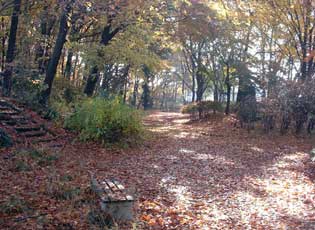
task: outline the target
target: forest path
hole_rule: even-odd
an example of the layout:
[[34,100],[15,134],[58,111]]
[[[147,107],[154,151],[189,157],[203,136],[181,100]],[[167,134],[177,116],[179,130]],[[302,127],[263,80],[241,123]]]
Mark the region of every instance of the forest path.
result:
[[145,160],[141,169],[135,170],[141,179],[143,185],[149,184],[153,192],[144,189],[142,193],[149,193],[147,199],[141,203],[142,212],[147,212],[143,218],[153,225],[160,224],[165,229],[298,229],[315,229],[315,190],[307,153],[310,147],[304,140],[291,137],[283,137],[276,135],[269,136],[257,133],[249,134],[243,130],[235,128],[229,119],[217,117],[207,122],[199,122],[189,123],[186,116],[175,113],[166,113],[156,112],[147,117],[146,124],[155,135],[160,137],[151,145],[145,153]]
[[[311,140],[286,136],[260,134],[247,132],[234,127],[230,118],[215,117],[205,122],[190,122],[187,116],[177,113],[153,112],[144,119],[147,130],[147,139],[142,147],[127,149],[105,149],[96,143],[82,143],[75,140],[75,135],[69,134],[66,145],[61,149],[52,149],[50,154],[55,154],[58,158],[53,164],[39,165],[34,160],[27,158],[32,170],[16,171],[11,168],[16,165],[19,153],[12,156],[5,151],[0,159],[0,163],[3,167],[0,171],[0,180],[5,186],[0,187],[0,201],[9,199],[12,195],[26,199],[34,215],[46,213],[45,222],[34,218],[28,218],[23,221],[16,222],[15,219],[25,215],[3,216],[2,229],[54,229],[58,226],[70,225],[75,229],[89,229],[87,218],[90,207],[86,202],[85,192],[90,185],[90,172],[109,178],[113,177],[119,180],[136,195],[136,215],[138,219],[137,229],[176,229],[180,230],[223,229],[315,229],[315,215],[314,164],[309,163],[308,153],[311,148]],[[50,194],[57,188],[58,194],[71,188],[80,188],[81,194],[70,200],[64,200]]]

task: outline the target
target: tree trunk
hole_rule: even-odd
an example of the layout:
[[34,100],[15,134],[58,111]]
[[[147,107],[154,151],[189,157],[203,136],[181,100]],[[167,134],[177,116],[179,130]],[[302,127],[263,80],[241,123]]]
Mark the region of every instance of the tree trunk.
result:
[[139,85],[139,81],[137,77],[136,78],[134,83],[134,87],[132,100],[131,105],[135,107],[136,107],[137,101],[138,91]]
[[144,110],[147,110],[152,108],[152,105],[150,89],[149,85],[147,81],[146,80],[142,86],[143,90],[142,99],[142,103]]
[[68,51],[68,52],[66,64],[64,73],[64,77],[67,79],[70,79],[72,67],[72,62],[73,52],[70,48]]
[[94,66],[90,71],[87,81],[84,91],[85,94],[89,97],[93,96],[94,91],[99,78],[99,71],[97,66]]
[[[65,53],[66,52],[62,51],[60,61],[61,67],[60,65],[60,69],[59,72],[61,76],[62,74],[63,76],[64,72],[65,67],[64,69],[65,65]],[[58,65],[57,66],[58,68]]]
[[41,34],[44,38],[44,41],[40,41],[36,47],[36,51],[35,62],[38,63],[38,70],[40,74],[45,74],[48,64],[50,55],[50,51],[51,47],[49,43],[49,39],[53,30],[54,26],[56,22],[56,17],[54,16],[49,15],[48,10],[49,12],[48,6],[47,4],[44,8],[43,15],[42,14],[41,19],[40,28]]
[[195,100],[195,77],[193,73],[192,80],[192,102],[196,101]]
[[63,47],[66,41],[66,36],[68,32],[69,28],[68,21],[69,15],[75,0],[73,0],[68,3],[63,12],[61,16],[59,30],[52,55],[49,61],[45,79],[44,84],[48,87],[42,91],[40,97],[40,103],[44,106],[46,106],[51,92],[53,82],[57,69],[58,65],[62,52]]
[[198,102],[202,101],[205,85],[205,83],[203,75],[198,71],[196,75],[197,85],[197,97],[196,101]]
[[[88,77],[87,82],[85,87],[84,92],[88,97],[92,96],[96,87],[96,85],[98,81],[99,73],[95,73],[95,70],[99,71],[98,70],[98,66],[93,66],[91,70],[91,72]],[[121,29],[120,27],[116,28],[117,29],[112,30],[112,25],[110,24],[112,22],[109,22],[109,24],[104,27],[101,37],[101,41],[100,44],[106,46],[109,44],[109,43],[114,37]]]
[[14,7],[13,12],[11,17],[10,36],[9,34],[8,48],[6,56],[6,60],[5,69],[3,76],[4,76],[3,87],[3,95],[6,96],[11,96],[12,80],[13,67],[14,55],[16,43],[16,38],[18,26],[19,17],[21,2],[21,0],[14,0]]
[[177,99],[178,87],[177,82],[175,82],[174,93],[174,102],[176,106]]
[[152,108],[153,104],[152,98],[151,96],[151,92],[149,84],[150,79],[151,75],[150,70],[147,66],[144,66],[143,69],[144,74],[145,78],[144,82],[142,86],[143,90],[142,98],[142,103],[144,110],[147,110]]
[[230,108],[231,96],[231,91],[230,76],[230,68],[228,64],[227,67],[226,78],[225,82],[227,89],[227,101],[226,106],[225,113],[227,116],[230,112]]
[[218,88],[217,84],[215,82],[214,87],[214,92],[213,93],[214,101],[217,102],[219,101]]
[[6,35],[6,27],[4,19],[4,17],[2,17],[1,20],[1,25],[2,35],[1,44],[2,48],[1,61],[1,71],[4,71],[5,65],[5,51]]
[[126,77],[124,87],[123,102],[125,105],[127,100],[128,85],[128,80]]
[[186,103],[185,92],[185,82],[183,78],[182,83],[182,102],[185,106]]

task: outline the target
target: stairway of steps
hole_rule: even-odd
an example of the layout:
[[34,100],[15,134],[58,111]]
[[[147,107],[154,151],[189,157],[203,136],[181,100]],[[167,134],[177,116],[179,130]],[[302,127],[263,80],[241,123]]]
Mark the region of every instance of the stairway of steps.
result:
[[47,129],[44,123],[41,123],[35,120],[29,115],[23,109],[18,107],[14,104],[8,100],[4,99],[0,99],[0,122],[2,127],[10,134],[14,136],[15,142],[20,143],[34,143],[32,144],[41,143],[48,143],[57,139],[56,135]]

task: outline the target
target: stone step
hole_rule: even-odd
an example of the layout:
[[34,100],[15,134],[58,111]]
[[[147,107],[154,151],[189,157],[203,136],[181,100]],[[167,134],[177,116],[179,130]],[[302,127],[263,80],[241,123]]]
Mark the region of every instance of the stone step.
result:
[[20,114],[20,113],[14,110],[10,109],[11,110],[5,110],[0,112],[0,117],[5,116],[11,116]]
[[21,126],[29,124],[29,121],[25,120],[9,120],[2,122],[4,125],[15,126]]
[[18,107],[11,103],[7,101],[2,99],[1,101],[0,99],[0,105],[1,107],[5,107],[10,108],[18,112],[22,112],[23,110],[23,109]]
[[41,126],[15,126],[14,129],[18,132],[20,133],[32,131],[39,131],[41,128]]
[[1,99],[0,102],[0,106],[2,106],[11,107],[12,105],[12,104],[5,100]]
[[10,102],[6,100],[1,99],[0,102],[0,106],[6,107],[10,107],[11,108],[15,106]]
[[25,121],[26,119],[26,117],[19,115],[11,115],[13,116],[5,115],[7,116],[3,116],[1,117],[0,115],[0,120],[8,122],[6,121],[14,121],[16,122],[21,121]]
[[46,134],[46,132],[41,130],[37,131],[31,131],[23,133],[23,134],[22,136],[27,138],[34,137],[38,137],[45,136]]
[[8,106],[0,106],[0,110],[3,111],[4,110],[8,110],[12,108]]
[[35,139],[34,138],[31,142],[34,144],[39,143],[48,143],[54,141],[58,140],[57,139],[56,137],[47,136],[49,137],[44,136],[46,137],[42,137]]

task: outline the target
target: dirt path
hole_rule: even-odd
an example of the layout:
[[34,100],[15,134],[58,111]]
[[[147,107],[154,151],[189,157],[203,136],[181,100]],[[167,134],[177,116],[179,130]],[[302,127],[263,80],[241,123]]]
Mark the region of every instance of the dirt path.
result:
[[[152,131],[161,135],[161,140],[148,150],[149,157],[146,161],[146,179],[154,181],[155,186],[159,186],[159,191],[153,199],[143,203],[142,208],[155,219],[161,214],[161,223],[167,229],[298,229],[315,229],[315,195],[314,184],[310,178],[311,172],[307,165],[309,145],[298,139],[285,137],[248,134],[236,129],[227,121],[222,121],[215,119],[207,123],[187,124],[185,118],[178,114],[157,113],[150,116],[148,121],[152,126]],[[151,204],[152,200],[156,204]]]
[[[249,134],[234,127],[228,119],[215,118],[207,122],[197,123],[189,123],[187,117],[180,114],[156,112],[146,118],[145,123],[149,131],[148,138],[143,147],[130,150],[104,150],[96,144],[69,143],[63,150],[54,168],[48,167],[21,174],[5,174],[10,181],[6,188],[0,191],[6,195],[17,191],[24,197],[31,193],[38,193],[33,199],[34,206],[49,213],[48,220],[52,222],[70,223],[76,229],[87,229],[86,216],[88,209],[85,205],[74,206],[72,201],[61,201],[47,197],[47,181],[52,174],[61,177],[67,173],[73,177],[71,184],[85,188],[90,184],[88,171],[109,177],[114,177],[126,184],[137,197],[137,205],[138,229],[263,229],[315,229],[315,196],[313,171],[314,165],[310,164],[307,152],[311,149],[311,140],[305,140],[292,137],[282,137],[275,135]],[[29,219],[25,224],[31,226],[38,223]],[[54,229],[48,224],[44,229]],[[37,178],[30,182],[26,178]],[[17,189],[16,180],[20,181]],[[21,222],[16,225],[21,227]]]

